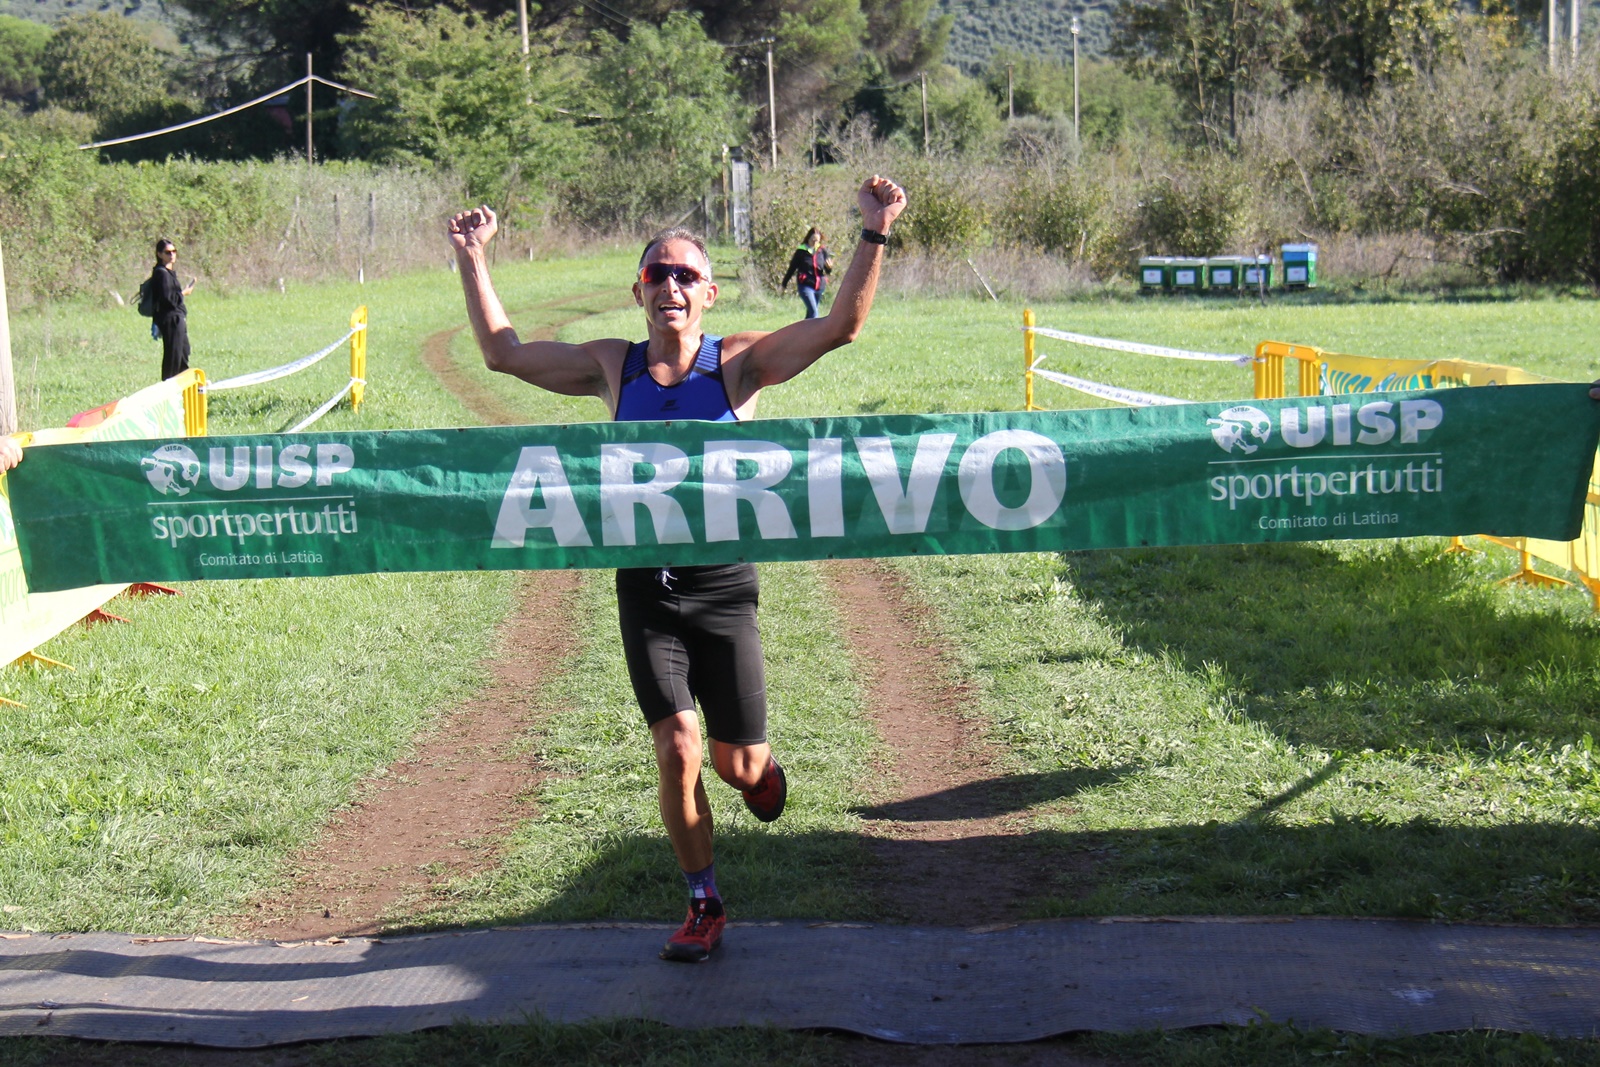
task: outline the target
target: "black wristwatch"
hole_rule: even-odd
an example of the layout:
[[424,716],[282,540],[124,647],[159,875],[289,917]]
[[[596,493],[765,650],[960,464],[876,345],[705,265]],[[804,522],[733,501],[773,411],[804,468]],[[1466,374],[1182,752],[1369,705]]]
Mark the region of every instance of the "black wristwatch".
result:
[[882,245],[886,245],[887,241],[887,235],[879,232],[863,228],[860,234],[861,240],[872,244]]

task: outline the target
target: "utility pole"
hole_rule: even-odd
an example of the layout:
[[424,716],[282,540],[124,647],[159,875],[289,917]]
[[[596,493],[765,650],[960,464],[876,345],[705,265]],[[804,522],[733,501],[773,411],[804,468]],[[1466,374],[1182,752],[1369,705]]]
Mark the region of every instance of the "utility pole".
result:
[[1079,18],[1075,15],[1072,19],[1070,25],[1070,31],[1072,38],[1073,60],[1073,95],[1074,141],[1076,145],[1080,142],[1079,70],[1078,57],[1078,40],[1081,30],[1081,24]]
[[777,165],[776,122],[775,88],[773,66],[773,48],[774,38],[764,38],[766,45],[766,60],[769,97],[769,134],[771,167],[775,170]]
[[926,72],[922,72],[920,76],[921,86],[921,98],[924,154],[928,154],[930,150],[930,137],[927,100]]
[[530,53],[528,12],[527,0],[518,0],[518,18],[522,56],[527,57]]
[[1014,91],[1013,70],[1014,64],[1007,62],[1007,91],[1008,121],[1014,121]]
[[3,255],[0,255],[0,435],[6,435],[17,431],[16,391],[13,370],[8,311],[4,276]]
[[313,71],[312,54],[308,52],[306,56],[306,67],[307,71],[306,90],[306,161],[310,167],[313,163]]

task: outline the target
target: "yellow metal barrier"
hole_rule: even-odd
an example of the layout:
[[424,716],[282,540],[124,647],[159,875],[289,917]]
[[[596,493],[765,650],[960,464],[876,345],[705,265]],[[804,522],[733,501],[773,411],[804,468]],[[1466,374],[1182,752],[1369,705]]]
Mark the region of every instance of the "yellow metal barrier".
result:
[[183,402],[185,431],[188,436],[207,436],[207,425],[208,403],[205,388],[205,373],[196,367],[185,372],[191,379],[183,390]]
[[[1448,359],[1422,360],[1392,360],[1330,352],[1316,347],[1266,340],[1257,346],[1255,365],[1255,396],[1259,399],[1283,398],[1292,395],[1307,396],[1427,388],[1490,385],[1529,384],[1553,380],[1512,366]],[[1298,393],[1288,393],[1286,367],[1291,360],[1298,366]]]
[[1297,396],[1316,395],[1319,383],[1318,368],[1326,354],[1320,348],[1266,340],[1258,345],[1255,354],[1254,371],[1255,399],[1283,398],[1287,396],[1287,364],[1292,360],[1298,365]]
[[367,307],[364,305],[357,308],[353,313],[350,320],[350,327],[353,332],[350,343],[351,352],[350,377],[354,383],[350,394],[353,411],[358,412],[364,397],[367,367]]
[[1036,360],[1036,346],[1035,335],[1032,329],[1036,324],[1035,316],[1031,309],[1025,309],[1023,313],[1024,334],[1025,384],[1025,411],[1039,410],[1034,406],[1034,371]]

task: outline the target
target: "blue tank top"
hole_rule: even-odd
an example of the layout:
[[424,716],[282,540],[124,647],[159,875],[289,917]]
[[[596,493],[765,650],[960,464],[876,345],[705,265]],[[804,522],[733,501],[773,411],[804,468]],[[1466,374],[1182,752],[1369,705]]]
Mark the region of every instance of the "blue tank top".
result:
[[646,358],[647,340],[630,345],[622,370],[620,392],[615,421],[695,420],[719,422],[739,421],[727,396],[721,365],[722,338],[704,334],[694,364],[682,380],[670,386],[659,385],[647,372]]

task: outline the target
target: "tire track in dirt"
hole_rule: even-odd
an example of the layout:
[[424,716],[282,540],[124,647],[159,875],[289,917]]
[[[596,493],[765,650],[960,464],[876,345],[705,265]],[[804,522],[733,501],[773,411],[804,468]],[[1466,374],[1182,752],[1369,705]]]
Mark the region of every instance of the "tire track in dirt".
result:
[[859,809],[878,870],[868,887],[897,917],[912,923],[972,926],[1021,919],[1030,900],[1053,890],[1061,873],[1059,856],[1046,861],[1030,838],[1027,809],[1032,798],[1025,777],[1006,774],[999,751],[986,740],[980,727],[960,714],[973,692],[962,682],[951,650],[927,623],[929,611],[893,568],[874,560],[829,561],[821,569],[843,619],[846,640],[863,672],[868,712],[893,755],[872,805]]
[[[574,647],[576,600],[580,579],[574,572],[528,572],[518,586],[517,604],[498,634],[488,682],[481,692],[442,717],[413,753],[367,781],[357,802],[332,818],[318,839],[292,859],[289,885],[255,899],[247,913],[228,922],[253,937],[298,940],[377,933],[404,920],[394,913],[457,878],[485,870],[497,863],[499,841],[516,822],[534,813],[530,798],[544,780],[545,770],[520,752],[519,742],[540,724],[531,699],[555,674]],[[499,397],[450,358],[449,343],[464,325],[429,335],[420,351],[425,366],[485,424],[504,425],[522,421]],[[565,324],[593,313],[573,308],[570,316],[545,323],[527,339],[550,339]],[[550,312],[609,293],[546,302],[516,313]]]

